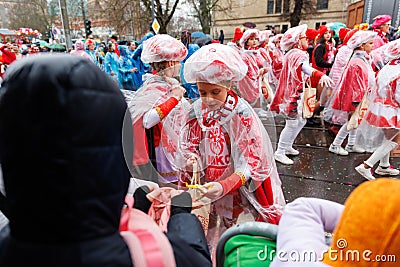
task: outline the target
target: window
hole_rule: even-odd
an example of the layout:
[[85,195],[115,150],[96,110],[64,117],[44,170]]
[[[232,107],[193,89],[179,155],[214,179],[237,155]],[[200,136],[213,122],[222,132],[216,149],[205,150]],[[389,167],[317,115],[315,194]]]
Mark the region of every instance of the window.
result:
[[282,0],[276,0],[275,7],[275,13],[282,13]]
[[284,0],[268,0],[267,3],[267,14],[278,14],[282,13],[282,1]]
[[288,29],[288,25],[282,25],[281,33],[285,33]]
[[268,0],[267,5],[267,14],[273,14],[274,8],[274,0]]
[[318,30],[321,25],[326,25],[326,22],[317,22],[315,25],[315,29],[317,29]]
[[326,0],[317,0],[317,10],[328,9],[328,2],[330,1]]

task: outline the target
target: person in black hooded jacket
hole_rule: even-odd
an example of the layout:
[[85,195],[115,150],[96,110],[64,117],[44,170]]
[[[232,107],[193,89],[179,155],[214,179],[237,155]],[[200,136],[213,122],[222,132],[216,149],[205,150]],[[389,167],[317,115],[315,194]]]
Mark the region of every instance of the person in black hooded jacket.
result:
[[[112,80],[92,63],[84,59],[67,55],[29,57],[13,64],[8,70],[0,91],[0,157],[6,194],[5,203],[9,225],[0,230],[0,266],[48,266],[101,267],[105,266],[122,267],[133,266],[129,250],[119,232],[120,215],[128,188],[130,175],[126,162],[132,162],[129,153],[123,154],[124,149],[132,150],[131,139],[122,137],[132,136],[131,121],[123,95]],[[178,267],[180,262],[189,262],[189,258],[198,260],[198,266],[210,265],[204,234],[194,235],[197,239],[193,240],[179,232],[190,227],[194,215],[178,213],[176,219],[187,217],[181,222],[175,220],[178,229],[180,224],[187,225],[176,230],[172,229],[168,234]],[[195,222],[201,228],[200,222]]]
[[74,57],[66,56],[41,56],[21,60],[10,67],[2,84],[0,99],[0,157],[6,194],[10,236],[0,241],[0,266],[132,266],[129,250],[119,233],[120,214],[129,183],[130,173],[125,163],[122,145],[122,127],[127,106],[122,95],[111,80],[92,63],[79,57]]

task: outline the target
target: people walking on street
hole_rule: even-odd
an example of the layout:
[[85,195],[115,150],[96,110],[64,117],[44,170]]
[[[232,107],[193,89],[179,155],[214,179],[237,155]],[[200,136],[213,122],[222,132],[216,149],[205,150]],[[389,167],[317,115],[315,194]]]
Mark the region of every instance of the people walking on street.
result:
[[379,72],[376,79],[376,89],[372,90],[371,103],[365,115],[365,119],[360,126],[360,132],[364,135],[370,135],[375,131],[369,131],[370,127],[379,129],[383,132],[384,138],[381,144],[367,160],[355,168],[365,179],[372,180],[374,177],[371,172],[372,167],[379,161],[379,165],[375,171],[378,175],[391,176],[395,176],[399,175],[400,171],[391,167],[389,160],[391,151],[399,145],[400,118],[399,114],[400,108],[400,39],[389,43],[384,53],[390,62],[384,66]]
[[121,89],[136,91],[137,89],[135,86],[134,80],[134,76],[133,76],[135,72],[138,72],[138,70],[133,64],[131,60],[128,46],[122,45],[119,46],[120,56],[118,62],[118,73],[119,81],[121,85]]
[[321,72],[312,68],[309,64],[309,57],[306,51],[308,44],[306,35],[307,25],[301,25],[289,29],[283,36],[281,40],[281,47],[285,52],[281,74],[278,85],[277,90],[270,106],[270,110],[284,115],[286,124],[281,133],[278,144],[278,148],[274,154],[275,160],[281,163],[289,165],[295,163],[286,155],[298,155],[300,152],[293,148],[293,144],[297,136],[306,123],[306,119],[302,117],[303,97],[303,90],[305,85],[305,81],[310,77],[317,77],[323,86],[330,86],[332,81],[330,78]]
[[[330,147],[329,146],[329,151],[338,155],[346,156],[350,152],[355,152],[362,153],[366,150],[355,146],[356,141],[357,129],[348,129],[348,122],[358,106],[363,100],[365,94],[373,88],[375,87],[375,75],[371,65],[369,54],[373,48],[373,44],[376,33],[372,31],[361,31],[361,30],[354,33],[347,43],[347,47],[355,51],[354,52],[343,74],[343,78],[338,86],[337,93],[331,96],[332,98],[332,122],[343,124]],[[342,145],[348,134],[349,139],[345,149]]]

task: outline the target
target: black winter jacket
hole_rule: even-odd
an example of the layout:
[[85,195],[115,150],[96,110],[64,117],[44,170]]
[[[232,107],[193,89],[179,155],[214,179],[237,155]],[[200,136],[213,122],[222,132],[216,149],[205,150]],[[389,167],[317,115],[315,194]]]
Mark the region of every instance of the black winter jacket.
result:
[[120,90],[98,67],[86,59],[66,55],[32,57],[13,64],[8,70],[0,91],[0,161],[2,166],[7,198],[6,202],[10,225],[10,234],[0,241],[0,266],[75,266],[118,266],[125,267],[132,266],[129,250],[118,232],[121,208],[129,183],[129,171],[126,166],[122,145],[122,128],[126,112],[126,104]]

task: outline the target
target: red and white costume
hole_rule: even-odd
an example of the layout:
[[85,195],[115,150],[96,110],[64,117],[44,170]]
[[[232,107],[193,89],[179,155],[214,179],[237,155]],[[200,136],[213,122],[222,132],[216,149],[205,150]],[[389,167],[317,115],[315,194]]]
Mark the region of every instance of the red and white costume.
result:
[[[373,154],[355,170],[359,171],[359,169],[369,171],[379,160],[379,166],[375,171],[381,175],[392,176],[399,175],[400,171],[390,167],[390,151],[398,147],[398,135],[400,128],[400,40],[390,42],[384,53],[389,62],[379,72],[376,79],[376,87],[371,94],[371,102],[359,127],[359,134],[357,137],[359,143],[366,144],[370,146],[375,145]],[[368,179],[374,177],[362,175]],[[371,168],[365,168],[365,165],[369,166]]]
[[270,110],[285,115],[286,121],[285,126],[280,135],[278,144],[278,148],[274,154],[276,160],[284,164],[293,164],[293,161],[286,156],[287,151],[293,151],[297,155],[299,152],[292,147],[294,141],[299,133],[306,123],[306,119],[302,118],[303,91],[307,77],[314,77],[318,79],[325,75],[321,72],[312,68],[309,64],[309,56],[307,52],[298,48],[300,36],[305,34],[308,26],[304,24],[290,29],[284,34],[281,40],[281,47],[286,53],[283,60],[283,65],[275,95],[270,105]]
[[[320,103],[324,106],[333,106],[329,103],[330,102],[326,103],[331,95],[336,94],[339,85],[343,77],[343,74],[353,54],[354,49],[347,46],[347,44],[350,39],[359,29],[355,29],[348,32],[344,38],[342,46],[338,50],[334,63],[329,74],[333,81],[333,85],[329,88],[324,88],[321,94]],[[326,121],[330,120],[331,115],[326,107],[324,113],[324,118]],[[325,117],[329,118],[330,119],[325,119]]]
[[279,40],[282,38],[283,34],[279,34],[270,38],[270,42],[268,44],[269,48],[269,53],[272,61],[271,64],[271,68],[268,72],[268,80],[275,94],[276,88],[278,84],[283,65],[283,60],[284,54],[282,50],[275,44],[281,41]]
[[[174,163],[174,154],[176,150],[176,145],[172,140],[177,140],[182,120],[188,111],[189,103],[183,98],[179,101],[174,97],[172,97],[171,92],[173,88],[179,86],[179,82],[173,78],[159,75],[156,73],[147,75],[144,83],[135,94],[131,95],[128,104],[131,115],[134,130],[133,163],[134,177],[148,180],[149,178],[154,182],[162,181],[166,183],[171,182],[176,182],[178,178],[177,168]],[[187,48],[179,41],[168,35],[159,34],[145,41],[143,45],[142,61],[146,63],[166,61],[181,61],[187,56]],[[155,155],[151,155],[153,151],[154,148]],[[156,160],[151,163],[150,160]]]
[[377,88],[373,102],[370,105],[365,117],[366,122],[371,125],[380,128],[391,128],[400,129],[400,59],[393,59],[381,70],[377,76]]
[[[337,124],[341,124],[342,126],[339,131],[329,149],[330,152],[341,155],[348,155],[348,151],[353,152],[364,152],[364,150],[355,148],[356,138],[358,129],[347,129],[348,121],[351,115],[362,101],[365,94],[370,91],[375,87],[375,74],[372,68],[370,56],[363,50],[355,50],[343,74],[343,78],[338,86],[338,88],[335,93],[330,97],[332,98],[330,102],[333,105],[327,108],[331,111],[331,122]],[[376,33],[369,31],[357,31],[349,40],[347,45],[350,49],[354,49],[358,48],[374,39]],[[348,135],[348,142],[345,150],[341,146]]]
[[[262,86],[262,82],[263,76],[267,74],[267,73],[262,72],[262,68],[266,67],[270,68],[272,61],[266,49],[257,47],[252,47],[245,45],[249,38],[254,37],[260,41],[260,31],[256,29],[249,29],[244,32],[240,40],[240,45],[244,48],[243,52],[253,57],[256,63],[258,68],[257,75],[257,83],[251,83],[258,86],[251,89],[255,89],[255,93],[250,95],[257,95],[256,101],[248,101],[254,107],[261,107],[261,105],[264,101],[263,91]],[[248,64],[249,68],[253,69],[254,67],[252,60],[246,58],[246,56],[241,57],[244,59],[246,64]],[[240,91],[248,90],[251,88],[241,88]],[[239,87],[242,87],[243,83],[239,83]]]
[[324,119],[335,124],[344,125],[348,120],[349,113],[355,112],[356,106],[352,103],[360,103],[365,93],[368,88],[373,88],[375,80],[374,73],[372,69],[370,56],[365,51],[354,50],[358,47],[375,37],[376,33],[369,31],[350,31],[346,37],[350,37],[348,40],[346,45],[341,48],[342,54],[338,56],[338,69],[335,68],[334,72],[335,78],[333,88],[334,89],[326,107],[326,112],[324,115]]
[[[236,223],[239,216],[244,214],[253,215],[255,219],[277,224],[280,218],[285,202],[276,166],[273,157],[273,149],[267,132],[261,121],[248,103],[231,90],[229,90],[225,102],[218,110],[209,110],[201,98],[192,104],[186,126],[182,129],[179,148],[183,162],[192,157],[196,158],[201,167],[201,176],[204,182],[214,181],[221,183],[224,196],[212,203],[210,213],[210,222],[207,237],[211,247],[215,246],[222,231]],[[213,44],[203,47],[194,53],[185,64],[185,80],[192,82],[204,82],[212,84],[225,84],[230,81],[240,81],[245,75],[248,66],[241,60],[241,56],[235,49],[219,44]],[[191,176],[191,172],[183,172],[183,180],[188,181]],[[220,229],[216,229],[218,216],[221,220]]]

